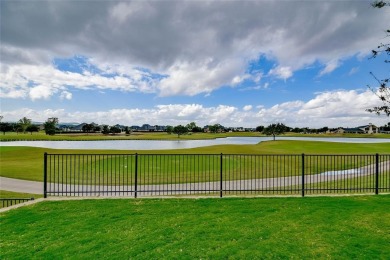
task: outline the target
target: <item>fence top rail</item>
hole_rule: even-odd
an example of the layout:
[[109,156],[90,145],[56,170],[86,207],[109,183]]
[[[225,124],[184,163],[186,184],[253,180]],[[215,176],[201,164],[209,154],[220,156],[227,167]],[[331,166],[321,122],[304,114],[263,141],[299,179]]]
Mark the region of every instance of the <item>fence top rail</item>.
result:
[[211,154],[211,153],[207,154],[191,153],[181,154],[177,153],[169,154],[155,153],[151,154],[147,153],[106,153],[102,154],[78,153],[44,153],[48,156],[72,155],[73,156],[77,155],[80,156],[134,156],[138,155],[143,156],[222,156],[220,155],[227,156],[292,156],[290,157],[297,156],[303,156],[301,155],[308,156],[377,156],[375,155],[384,156],[390,156],[390,154],[380,154],[376,153],[368,154],[307,154],[303,153],[291,154],[245,154],[223,153],[215,153]]

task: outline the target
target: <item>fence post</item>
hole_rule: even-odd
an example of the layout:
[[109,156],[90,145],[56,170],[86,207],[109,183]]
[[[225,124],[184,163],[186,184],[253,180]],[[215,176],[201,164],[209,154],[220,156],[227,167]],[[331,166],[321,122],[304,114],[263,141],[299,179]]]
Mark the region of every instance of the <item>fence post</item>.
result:
[[305,195],[305,155],[303,152],[301,157],[302,159],[302,190],[301,192],[303,198]]
[[379,155],[380,154],[376,153],[376,161],[375,165],[376,163],[375,176],[375,193],[376,195],[379,194]]
[[220,196],[222,199],[223,193],[223,155],[221,152],[220,157]]
[[44,195],[43,193],[45,199],[46,197],[47,199],[47,152],[45,152],[44,155]]
[[135,156],[135,191],[134,195],[136,199],[137,197],[137,186],[138,170],[138,153],[136,153]]

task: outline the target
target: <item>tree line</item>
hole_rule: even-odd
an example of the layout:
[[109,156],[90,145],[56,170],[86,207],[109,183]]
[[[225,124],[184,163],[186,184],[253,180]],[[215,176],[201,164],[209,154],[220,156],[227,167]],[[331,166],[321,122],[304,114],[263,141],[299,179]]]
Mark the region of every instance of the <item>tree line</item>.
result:
[[[40,126],[33,124],[31,120],[25,117],[21,118],[18,122],[14,123],[1,122],[2,116],[0,116],[0,130],[4,135],[6,132],[27,133],[39,132],[42,128],[48,136],[63,132],[58,128],[59,118],[49,118]],[[338,128],[330,128],[326,127],[318,128],[310,128],[306,127],[302,128],[296,127],[289,127],[281,123],[274,123],[267,126],[261,125],[254,128],[254,131],[271,136],[275,139],[276,136],[288,132],[308,134],[314,134],[325,133],[330,131],[334,131]],[[184,125],[171,126],[169,125],[165,127],[165,131],[169,134],[177,134],[179,138],[183,135],[191,133],[208,132],[212,133],[231,132],[235,131],[235,128],[225,127],[220,124],[208,125],[202,128],[202,127],[197,126],[195,122],[191,122],[190,124]],[[133,130],[129,126],[120,127],[117,125],[112,126],[106,125],[99,125],[92,123],[84,123],[82,126],[81,131],[86,134],[93,133],[100,133],[104,135],[113,134],[111,135],[119,134],[123,132],[127,135],[131,134]],[[380,127],[381,130],[386,131],[390,131],[390,121],[388,124]]]

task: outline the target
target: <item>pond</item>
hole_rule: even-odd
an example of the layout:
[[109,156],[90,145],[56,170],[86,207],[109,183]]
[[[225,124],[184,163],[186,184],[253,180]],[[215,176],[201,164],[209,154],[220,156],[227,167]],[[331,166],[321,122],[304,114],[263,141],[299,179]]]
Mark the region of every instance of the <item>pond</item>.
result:
[[[25,146],[46,148],[59,149],[94,149],[117,150],[158,150],[181,149],[230,144],[235,145],[256,144],[260,142],[272,140],[272,137],[227,137],[208,140],[179,140],[175,141],[171,140],[116,140],[94,141],[22,141],[0,142],[0,146]],[[311,141],[339,142],[348,143],[390,143],[390,139],[368,138],[343,138],[309,137],[277,137],[276,140],[288,140]]]

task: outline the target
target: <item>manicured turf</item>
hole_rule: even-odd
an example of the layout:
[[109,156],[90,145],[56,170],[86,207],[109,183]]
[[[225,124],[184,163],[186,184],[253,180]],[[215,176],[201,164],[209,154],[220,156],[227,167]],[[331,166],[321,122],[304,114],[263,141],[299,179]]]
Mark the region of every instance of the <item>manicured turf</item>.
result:
[[[262,142],[256,145],[224,145],[204,147],[190,149],[170,150],[163,150],[156,152],[163,154],[217,154],[221,153],[228,154],[297,154],[303,153],[308,154],[372,154],[377,153],[384,154],[390,152],[390,143],[380,143],[376,144],[362,143],[357,144],[345,143],[312,142],[310,141],[269,141],[267,142]],[[52,149],[25,147],[0,147],[0,162],[1,168],[0,175],[6,177],[42,181],[43,179],[43,156],[44,152],[53,153],[61,153],[70,154],[74,153],[91,154],[108,154],[112,153],[119,154],[131,154],[137,152],[144,154],[153,154],[157,151],[129,151],[107,150],[74,150]]]
[[0,198],[39,198],[43,197],[43,195],[37,194],[24,193],[14,192],[2,190],[0,190]]
[[233,199],[218,199],[120,200],[95,200],[44,202],[10,211],[1,214],[0,259],[61,259],[65,258],[80,259],[203,259],[288,259],[390,259],[390,195],[385,195],[372,196],[342,197]]

